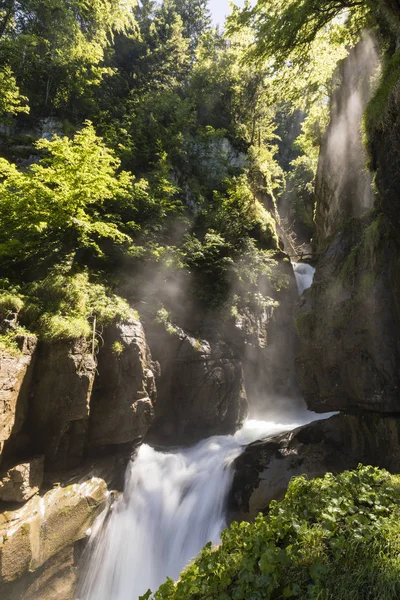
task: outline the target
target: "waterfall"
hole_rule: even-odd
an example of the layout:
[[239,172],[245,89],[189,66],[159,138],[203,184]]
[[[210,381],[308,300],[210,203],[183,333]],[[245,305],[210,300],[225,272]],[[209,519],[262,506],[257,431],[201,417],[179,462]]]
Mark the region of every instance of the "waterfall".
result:
[[[188,449],[161,452],[142,444],[127,470],[124,493],[115,504],[107,521],[102,517],[93,532],[87,551],[89,555],[88,567],[77,597],[81,600],[136,600],[149,589],[154,591],[169,577],[177,580],[181,572],[198,553],[207,542],[218,543],[225,525],[225,507],[233,476],[231,465],[247,443],[294,428],[297,424],[282,424],[259,421],[248,421],[243,428],[233,436],[218,436],[209,438]],[[303,423],[313,420],[313,413],[306,413],[302,419]]]
[[305,290],[311,287],[315,273],[315,269],[310,265],[306,263],[299,263],[291,262],[294,270],[298,292],[300,296],[302,295]]

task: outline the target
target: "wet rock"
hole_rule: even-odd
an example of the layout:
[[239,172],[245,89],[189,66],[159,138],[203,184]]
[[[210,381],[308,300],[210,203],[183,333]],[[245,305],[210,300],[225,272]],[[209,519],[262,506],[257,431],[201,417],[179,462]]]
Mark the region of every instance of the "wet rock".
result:
[[96,363],[84,339],[71,342],[41,343],[38,348],[37,362],[34,374],[30,407],[29,432],[36,452],[45,454],[47,468],[55,464],[59,468],[72,468],[80,462],[85,448],[91,395],[96,369]]
[[[54,576],[54,589],[65,584],[56,573],[65,569],[68,571],[72,564],[66,569],[64,561],[71,561],[71,553],[75,543],[86,537],[88,530],[96,517],[105,505],[108,493],[106,483],[96,477],[82,483],[53,489],[41,497],[36,496],[30,500],[18,511],[6,512],[0,515],[0,595],[7,598],[28,597],[27,595],[18,596],[22,589],[26,595],[29,589],[40,599],[38,588]],[[29,574],[37,571],[41,578],[39,582]],[[44,598],[52,598],[48,591]],[[64,598],[72,598],[67,594]],[[36,587],[35,591],[31,586]]]
[[387,469],[392,472],[400,472],[400,418],[373,414],[353,415],[339,414],[326,420],[318,421],[283,434],[249,445],[244,452],[235,462],[235,474],[229,502],[230,519],[251,520],[260,512],[265,512],[271,500],[283,497],[292,476],[306,475],[311,478],[323,476],[327,472],[337,473],[344,470],[356,468],[359,463],[368,464]]
[[142,325],[139,320],[133,318],[128,321],[115,324],[107,328],[104,334],[104,345],[98,356],[98,376],[96,380],[91,403],[90,428],[90,446],[103,446],[123,444],[141,439],[145,436],[153,420],[156,395],[154,368]]
[[153,341],[152,350],[161,366],[161,375],[158,385],[158,398],[156,408],[156,419],[150,431],[149,440],[158,443],[174,445],[192,443],[210,435],[233,433],[245,419],[248,410],[244,382],[242,364],[231,345],[223,342],[216,341],[211,343],[207,340],[193,337],[179,327],[169,327],[167,332],[159,327],[151,333],[149,339]]
[[44,457],[38,457],[22,464],[19,464],[9,469],[5,475],[0,480],[0,501],[7,502],[16,502],[23,503],[39,492],[43,482]]
[[0,357],[0,462],[4,445],[11,437],[15,437],[20,433],[27,415],[28,405],[28,399],[36,346],[37,342],[36,337],[32,336],[18,336],[17,341],[20,347],[20,354],[14,354],[3,352]]

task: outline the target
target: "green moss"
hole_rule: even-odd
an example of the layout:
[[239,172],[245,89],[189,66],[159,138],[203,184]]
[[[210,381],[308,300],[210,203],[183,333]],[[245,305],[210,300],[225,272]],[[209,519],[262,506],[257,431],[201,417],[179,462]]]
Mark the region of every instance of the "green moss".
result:
[[368,272],[363,274],[358,290],[357,295],[357,299],[361,301],[367,296],[368,296],[375,283],[377,278],[375,273],[371,272]]
[[[378,214],[367,224],[358,236],[359,241],[352,248],[344,262],[339,275],[339,281],[344,284],[355,279],[358,275],[360,271],[360,267],[365,270],[374,268],[378,249],[382,238],[385,234],[386,223],[383,214]],[[365,279],[364,283],[372,283],[372,272],[368,271],[365,275]]]
[[381,239],[385,232],[385,222],[384,215],[380,214],[367,226],[363,233],[363,241],[362,245],[364,254],[370,263],[374,263],[376,255],[376,250],[378,249]]
[[381,74],[379,83],[374,95],[368,104],[364,118],[364,126],[366,133],[371,140],[376,131],[383,131],[387,125],[388,107],[390,95],[395,85],[400,78],[400,51],[396,51],[391,57],[386,57],[384,66]]
[[346,282],[354,278],[357,272],[357,266],[360,248],[359,243],[353,247],[344,262],[339,274],[339,281],[342,283]]

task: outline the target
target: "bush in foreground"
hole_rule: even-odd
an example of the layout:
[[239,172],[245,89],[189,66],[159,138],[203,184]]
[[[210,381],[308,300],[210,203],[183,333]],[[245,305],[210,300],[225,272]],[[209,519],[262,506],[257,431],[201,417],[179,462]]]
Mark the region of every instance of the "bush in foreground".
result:
[[179,582],[168,581],[152,596],[149,591],[142,599],[171,600],[262,600],[289,598],[328,600],[394,600],[400,598],[400,478],[377,468],[360,466],[356,471],[348,471],[336,476],[328,474],[322,479],[309,480],[304,477],[293,478],[283,502],[272,502],[267,516],[259,515],[254,523],[234,523],[223,533],[221,545],[214,549],[208,544],[198,557],[183,573]]

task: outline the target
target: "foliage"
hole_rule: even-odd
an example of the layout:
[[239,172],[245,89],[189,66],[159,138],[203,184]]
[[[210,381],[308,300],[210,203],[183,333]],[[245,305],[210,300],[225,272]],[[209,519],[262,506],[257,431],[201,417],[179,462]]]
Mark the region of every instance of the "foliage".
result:
[[114,355],[118,357],[122,355],[124,348],[122,343],[118,341],[115,341],[112,345],[112,351]]
[[103,64],[106,49],[116,31],[123,31],[134,27],[132,8],[136,5],[136,0],[127,0],[122,3],[117,0],[98,0],[91,2],[80,0],[21,0],[17,2],[6,0],[0,11],[0,62],[10,66],[23,93],[27,96],[37,112],[42,113],[50,108],[66,107],[84,95],[89,96],[91,86],[98,85],[108,70]]
[[307,155],[303,154],[291,162],[291,170],[288,172],[286,193],[291,196],[290,220],[296,228],[296,231],[305,231],[305,239],[310,239],[314,230],[314,206],[315,202],[314,191],[315,180],[317,164],[317,160],[308,157]]
[[[326,123],[332,72],[366,21],[369,12],[352,0],[343,15],[340,0],[326,0],[322,12],[313,0],[260,0],[253,9],[247,6],[242,14],[234,9],[227,35],[212,28],[206,0],[170,0],[156,1],[81,0],[6,0],[0,9],[0,75],[4,80],[0,97],[0,117],[14,112],[15,135],[1,134],[3,157],[0,161],[0,267],[6,269],[12,283],[18,283],[24,302],[19,318],[47,337],[87,335],[94,304],[86,299],[81,307],[75,300],[45,303],[43,294],[58,297],[48,279],[71,258],[69,270],[62,275],[68,289],[103,286],[108,299],[122,269],[134,280],[129,298],[149,301],[154,309],[167,302],[168,289],[185,282],[185,287],[204,308],[244,311],[252,307],[263,310],[285,283],[276,274],[278,240],[275,228],[280,197],[291,190],[292,220],[301,221],[309,238],[312,232],[313,195],[311,191],[320,140]],[[278,125],[291,120],[301,106],[302,131],[286,163],[280,161]],[[33,142],[30,136],[42,130],[41,118],[51,118],[65,135]],[[161,287],[154,307],[154,287],[146,281],[149,272]]]
[[78,248],[88,248],[101,255],[100,241],[106,239],[119,243],[126,241],[126,235],[119,230],[112,214],[104,214],[104,201],[116,201],[119,197],[127,198],[133,195],[132,177],[126,172],[117,173],[119,162],[96,135],[93,126],[87,122],[85,126],[73,139],[55,137],[50,141],[42,139],[35,144],[45,154],[38,164],[34,164],[26,171],[22,171],[4,159],[0,159],[0,173],[2,180],[0,187],[0,263],[4,265],[46,257],[50,252],[71,251]]
[[384,131],[388,110],[388,103],[390,95],[395,85],[398,81],[400,76],[400,52],[396,51],[392,56],[385,57],[382,71],[376,91],[368,104],[364,119],[364,126],[371,139],[377,131]]
[[10,67],[8,65],[4,65],[0,70],[0,119],[4,120],[5,117],[21,113],[25,113],[29,112],[29,108],[27,104],[27,98],[21,95],[15,78]]
[[0,333],[0,360],[3,355],[8,356],[22,356],[22,353],[17,343],[15,338],[16,334],[14,331],[8,331],[5,333]]
[[213,200],[205,211],[205,221],[210,222],[232,244],[239,249],[244,239],[250,236],[254,238],[265,248],[271,248],[275,246],[276,240],[275,224],[269,212],[257,198],[249,185],[245,175],[238,177],[234,177],[226,182],[226,188],[224,192],[215,192]]
[[269,251],[275,252],[277,245],[275,224],[269,212],[257,198],[249,185],[247,177],[243,175],[225,181],[225,189],[220,192],[215,191],[212,199],[203,206],[198,216],[198,230],[186,236],[180,251],[182,256],[183,263],[195,277],[195,295],[197,299],[215,307],[225,303],[231,304],[234,295],[247,296],[251,293],[258,293],[259,278],[265,274],[271,258]]
[[101,281],[101,277],[90,276],[86,271],[73,273],[69,264],[62,264],[52,269],[44,279],[36,281],[26,286],[25,295],[25,307],[21,315],[22,322],[28,325],[31,330],[38,333],[45,340],[87,338],[92,334],[93,318],[96,317],[97,326],[101,327],[117,319],[127,319],[133,314],[126,301],[112,293]]
[[7,291],[0,291],[0,320],[3,320],[7,318],[12,314],[20,312],[24,305],[23,300],[19,294],[14,293]]
[[[207,545],[196,560],[183,572],[178,583],[168,579],[153,596],[157,600],[212,600],[262,600],[288,598],[331,600],[347,600],[350,592],[353,600],[360,600],[368,597],[395,600],[400,592],[399,574],[400,528],[400,482],[399,478],[377,468],[360,466],[357,471],[348,471],[336,476],[328,474],[322,479],[309,480],[304,477],[293,478],[283,502],[272,502],[266,516],[259,515],[254,523],[234,523],[222,535],[222,543],[216,548]],[[143,598],[153,598],[150,592]]]
[[323,5],[317,0],[258,0],[255,7],[251,7],[249,2],[241,13],[234,13],[230,26],[234,25],[234,19],[239,17],[239,23],[244,24],[252,23],[257,37],[256,56],[272,57],[277,65],[283,65],[289,59],[293,59],[304,64],[308,62],[310,52],[314,43],[318,40],[320,32],[327,31],[330,41],[341,44],[354,38],[366,25],[369,8],[364,0],[324,0]]

